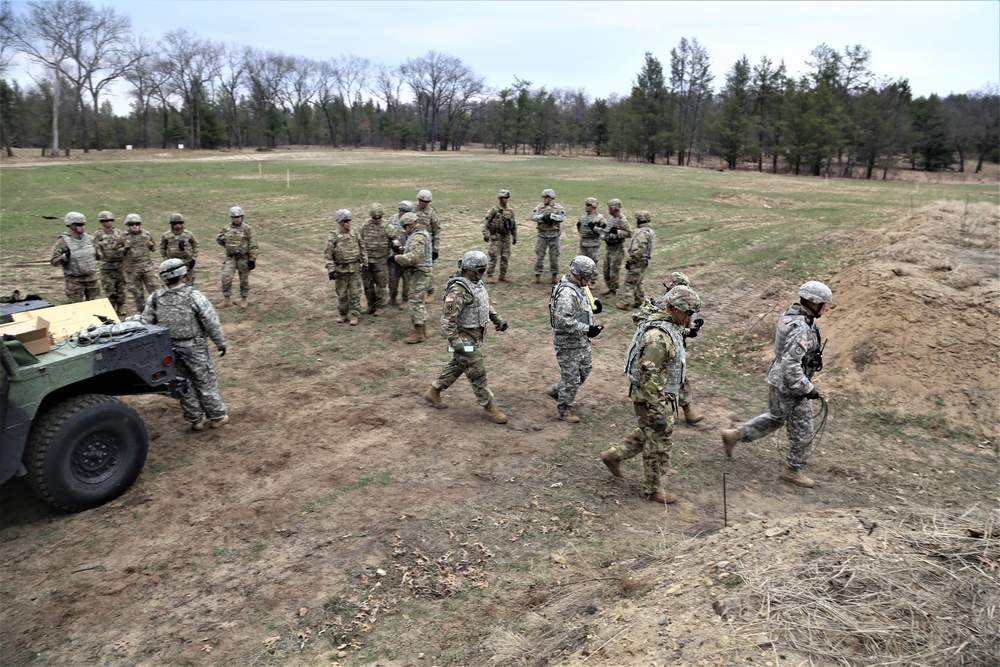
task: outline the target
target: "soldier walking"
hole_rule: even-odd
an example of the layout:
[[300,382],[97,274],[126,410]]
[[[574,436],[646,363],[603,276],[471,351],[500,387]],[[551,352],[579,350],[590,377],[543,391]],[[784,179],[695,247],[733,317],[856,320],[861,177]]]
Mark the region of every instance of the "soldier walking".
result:
[[[606,224],[604,217],[596,211],[600,203],[596,198],[590,197],[585,200],[585,212],[577,222],[577,229],[580,235],[579,254],[590,258],[594,263],[596,268],[599,261],[602,231]],[[590,283],[591,288],[596,289],[597,274],[596,271]]]
[[143,322],[160,325],[169,329],[177,363],[177,376],[190,380],[190,386],[180,399],[184,418],[194,431],[203,431],[208,423],[214,429],[229,423],[228,411],[219,394],[217,380],[218,376],[206,340],[210,339],[216,346],[220,357],[225,356],[227,348],[220,321],[214,308],[206,296],[186,284],[187,267],[184,260],[174,258],[162,262],[159,267],[159,275],[165,285],[154,292],[145,303],[141,317]]
[[192,232],[184,228],[184,219],[181,213],[174,213],[169,216],[170,229],[161,236],[160,249],[162,259],[170,259],[174,258],[183,260],[188,269],[185,279],[187,285],[193,288],[195,284],[195,277],[194,270],[198,253],[198,243]]
[[489,243],[489,263],[486,276],[491,281],[499,259],[499,279],[502,283],[507,281],[508,266],[512,246],[517,244],[517,232],[515,214],[512,208],[508,206],[510,191],[506,189],[500,189],[497,196],[498,204],[489,209],[485,217],[483,231],[483,241]]
[[95,233],[94,238],[97,259],[99,264],[102,288],[118,315],[120,320],[128,315],[126,307],[126,279],[124,271],[124,247],[125,233],[119,229],[114,228],[114,215],[109,211],[101,211],[98,215],[102,228]]
[[387,291],[390,256],[402,251],[402,247],[399,236],[394,226],[384,219],[384,207],[379,203],[373,203],[370,207],[370,219],[362,225],[360,234],[367,254],[367,263],[363,265],[362,279],[366,300],[368,305],[367,312],[375,317],[378,309],[387,304]]
[[613,476],[622,477],[619,463],[641,453],[643,462],[642,496],[647,500],[667,504],[676,502],[677,496],[661,488],[661,479],[668,462],[673,445],[672,436],[677,407],[677,396],[684,381],[686,362],[682,330],[701,306],[701,300],[691,288],[682,286],[671,290],[636,330],[627,353],[625,372],[630,382],[629,394],[637,420],[637,428],[619,444],[601,453],[601,458]]
[[651,260],[656,236],[655,231],[651,226],[651,214],[647,211],[638,211],[636,215],[636,229],[631,239],[628,250],[628,258],[625,263],[626,273],[624,284],[618,294],[618,302],[615,306],[621,310],[628,310],[642,306],[645,301],[645,296],[643,286],[643,279]]
[[820,281],[808,281],[799,287],[799,303],[790,305],[779,322],[775,333],[774,356],[767,374],[769,388],[768,411],[733,429],[722,429],[721,434],[726,456],[730,458],[737,443],[758,440],[785,425],[789,442],[785,457],[785,465],[778,477],[782,480],[801,487],[812,488],[815,482],[801,471],[811,457],[814,436],[812,400],[824,400],[812,382],[813,375],[822,369],[822,346],[820,333],[815,320],[821,317],[832,300],[832,290]]
[[414,332],[404,341],[409,344],[421,343],[426,337],[426,295],[431,276],[433,243],[430,233],[423,224],[419,223],[417,216],[413,211],[403,215],[400,220],[407,235],[403,252],[394,256],[393,260],[405,270],[409,283],[409,306]]
[[249,272],[255,269],[259,251],[257,242],[253,234],[252,227],[244,221],[244,210],[238,206],[234,206],[229,209],[230,223],[216,236],[217,243],[225,248],[226,258],[222,267],[222,289],[224,300],[222,307],[228,307],[232,304],[231,299],[233,278],[238,272],[239,278],[240,310],[245,311],[247,307],[247,301],[250,291]]
[[137,312],[142,313],[146,300],[147,294],[152,294],[160,285],[160,281],[153,263],[154,253],[156,245],[151,235],[141,228],[142,223],[141,218],[138,214],[133,213],[126,216],[125,223],[127,230],[123,244],[124,268],[129,292],[132,294]]
[[346,209],[341,209],[335,212],[335,221],[339,228],[330,232],[324,253],[329,280],[335,280],[339,311],[338,323],[349,322],[350,326],[357,326],[360,313],[360,301],[362,289],[361,269],[368,264],[368,256],[361,235],[351,228],[352,212]]
[[559,277],[559,258],[560,250],[561,222],[565,220],[566,213],[563,207],[555,201],[555,192],[551,189],[545,189],[542,193],[542,201],[533,210],[531,218],[537,225],[537,234],[535,247],[536,259],[534,267],[535,283],[540,283],[544,267],[544,259],[548,250],[551,278],[551,284],[557,284]]
[[447,283],[441,320],[442,330],[453,356],[424,395],[425,399],[436,408],[443,409],[449,407],[441,400],[441,392],[449,387],[464,373],[474,389],[478,404],[484,409],[486,418],[495,423],[504,424],[509,418],[496,407],[493,393],[487,383],[487,374],[482,349],[487,324],[492,322],[498,332],[507,331],[508,325],[497,313],[491,303],[486,287],[482,281],[483,274],[487,271],[488,257],[480,251],[470,251],[465,253],[458,264],[460,270],[450,278]]
[[50,262],[53,266],[61,267],[64,275],[65,292],[69,303],[75,303],[100,298],[100,284],[97,274],[97,256],[93,237],[84,232],[85,216],[78,212],[69,212],[63,220],[67,230],[60,235],[52,248]]
[[591,339],[599,335],[603,327],[595,324],[594,314],[602,311],[602,303],[595,298],[592,303],[588,287],[596,272],[596,265],[591,258],[581,255],[571,261],[569,271],[553,289],[550,297],[549,310],[556,356],[560,369],[560,380],[548,389],[547,395],[557,401],[558,418],[569,423],[579,423],[580,419],[573,409],[576,394],[591,372],[592,366]]
[[606,288],[605,295],[616,294],[620,286],[620,270],[624,257],[623,241],[631,236],[632,232],[627,218],[621,211],[622,201],[616,198],[608,201],[607,205],[609,216],[601,236],[605,242],[606,248],[605,261],[603,269]]

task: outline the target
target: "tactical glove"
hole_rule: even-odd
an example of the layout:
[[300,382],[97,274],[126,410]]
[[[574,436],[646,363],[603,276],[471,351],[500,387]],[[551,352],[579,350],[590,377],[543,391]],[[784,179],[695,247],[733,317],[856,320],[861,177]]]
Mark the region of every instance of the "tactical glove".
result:
[[222,346],[218,348],[220,358],[225,356],[225,355],[227,351],[227,347],[226,346]]
[[657,433],[664,433],[667,429],[667,425],[668,421],[666,415],[662,416],[658,416],[653,419],[652,426],[653,431]]
[[485,235],[483,237],[484,242],[488,243],[491,240],[489,236]]
[[625,263],[625,267],[627,271],[631,270],[632,269],[634,264],[632,260],[627,260]]
[[71,253],[69,249],[67,248],[64,252],[62,261],[63,263],[67,263],[69,262],[71,257]]
[[517,238],[512,236],[511,244],[514,245],[516,245],[517,241]]
[[336,272],[335,271],[332,271],[328,272],[328,279],[331,280],[335,280],[336,276]]
[[181,240],[178,244],[179,250],[183,252],[185,250],[186,246],[186,242],[185,240]]
[[603,309],[603,303],[599,300],[601,299],[594,297],[593,314],[600,314]]
[[392,250],[398,253],[402,252],[402,246],[398,243],[392,243],[391,246]]
[[694,321],[694,326],[689,328],[686,337],[691,338],[697,337],[699,330],[703,326],[704,322],[703,318],[699,318]]
[[403,266],[403,258],[402,260],[403,255],[395,255],[397,256],[393,256],[392,260],[399,266]]
[[594,221],[590,221],[592,222],[587,223],[589,228],[592,232],[594,231],[597,223]]
[[255,269],[256,264],[255,260],[248,260],[247,264],[248,268],[248,270],[252,270],[251,271]]
[[196,264],[196,260],[195,259],[191,259],[188,266],[189,270],[193,270]]
[[438,251],[434,250],[432,252],[432,260],[435,261],[438,259],[439,255]]
[[501,320],[495,324],[497,332],[503,332],[507,330],[509,326],[506,321]]
[[603,325],[590,325],[587,332],[588,338],[593,338],[599,335],[603,329]]
[[547,224],[551,223],[551,214],[547,213],[542,216],[542,221]]
[[812,400],[822,399],[822,397],[819,391],[814,387],[810,392],[805,395],[805,398]]
[[610,237],[617,237],[618,229],[614,227],[607,231],[607,236]]

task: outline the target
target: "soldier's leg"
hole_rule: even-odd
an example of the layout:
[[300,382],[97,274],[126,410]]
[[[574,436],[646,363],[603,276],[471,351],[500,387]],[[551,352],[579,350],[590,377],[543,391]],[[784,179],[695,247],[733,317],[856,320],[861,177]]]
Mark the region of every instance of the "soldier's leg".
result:
[[580,365],[582,348],[562,348],[556,350],[556,356],[560,369],[560,379],[557,385],[557,410],[560,415],[565,415],[571,413],[576,394],[580,385]]
[[460,377],[465,373],[465,366],[462,359],[462,355],[458,353],[453,353],[451,357],[440,373],[437,379],[432,382],[432,386],[439,391],[449,388]]
[[633,402],[633,407],[636,417],[637,427],[618,444],[614,445],[607,451],[615,461],[621,461],[629,459],[643,452],[645,448],[646,438],[646,429],[651,426],[652,422],[645,404]]
[[637,279],[636,273],[632,270],[627,270],[625,278],[621,287],[617,294],[619,303],[629,308],[633,305],[635,297],[635,283]]
[[789,440],[789,444],[786,454],[786,467],[793,469],[798,469],[804,466],[809,460],[811,456],[814,437],[814,431],[812,401],[799,397],[793,398],[783,397],[789,404],[786,411],[786,428]]
[[223,296],[226,298],[231,298],[233,278],[236,271],[236,261],[234,257],[227,257],[224,261],[221,271],[221,284]]
[[426,310],[425,299],[429,275],[421,271],[415,271],[410,274],[410,280],[409,307],[411,316],[411,320],[414,325],[423,325],[426,321]]
[[375,288],[376,307],[383,307],[387,305],[388,301],[387,297],[388,277],[388,268],[384,261],[380,261],[370,265],[370,267]]
[[396,262],[390,259],[387,264],[388,276],[388,288],[389,296],[392,301],[395,301],[399,293],[400,272],[401,268]]
[[349,316],[355,318],[359,317],[361,310],[361,295],[363,290],[360,271],[356,271],[348,275],[348,281]]
[[769,411],[758,416],[739,426],[740,441],[745,442],[753,441],[769,435],[785,424],[785,413],[782,406],[781,393],[775,388],[769,386]]
[[194,424],[201,421],[204,415],[196,385],[193,371],[190,369],[188,360],[183,357],[178,356],[176,360],[176,372],[178,377],[189,379],[188,391],[179,398],[184,420],[190,424]]
[[673,418],[672,413],[668,418],[667,430],[662,432],[656,432],[649,428],[645,430],[646,442],[643,452],[643,478],[642,493],[647,496],[654,493],[660,488],[662,476],[666,469],[668,464],[672,447],[672,434]]
[[364,293],[369,312],[378,307],[377,298],[373,273],[372,274],[371,264],[367,264],[362,267],[360,275]]
[[199,411],[203,410],[210,421],[216,421],[226,416],[228,411],[219,394],[217,381],[218,375],[211,358],[207,343],[191,347],[192,354],[188,364],[200,407]]
[[84,300],[93,300],[101,298],[100,280],[95,276],[93,279],[87,281],[82,285],[84,292]]
[[638,307],[645,303],[645,296],[643,284],[644,278],[647,268],[647,264],[643,259],[641,267],[638,270],[636,276],[636,280],[633,286],[633,306]]
[[337,273],[335,280],[335,288],[337,296],[337,307],[339,315],[346,317],[350,311],[349,290],[349,274],[343,273]]
[[492,277],[497,266],[500,253],[500,241],[501,237],[498,235],[491,234],[490,237],[488,253],[488,262],[486,276],[488,277]]
[[580,254],[588,257],[594,261],[595,265],[595,272],[590,284],[592,290],[597,288],[598,277],[600,273],[600,246],[586,246],[580,245]]
[[508,272],[509,260],[512,253],[511,238],[511,234],[505,234],[500,237],[500,246],[499,251],[500,255],[499,272],[501,277],[505,276]]
[[402,291],[401,295],[403,301],[408,301],[409,297],[410,283],[410,277],[409,272],[404,270],[401,274],[402,286]]
[[561,246],[561,236],[557,236],[549,240],[549,249],[550,273],[555,274],[560,273],[559,261]]
[[536,258],[534,266],[534,274],[539,277],[542,274],[544,266],[544,259],[547,246],[547,239],[539,235],[536,237],[535,250]]
[[606,256],[605,275],[608,289],[615,292],[620,288],[620,272],[621,266],[624,256],[624,247],[620,244],[607,247],[609,248]]
[[145,306],[143,285],[137,272],[126,272],[127,288],[133,298],[135,306],[137,312],[141,313]]
[[493,393],[489,388],[487,382],[487,373],[484,358],[480,349],[477,347],[474,352],[461,355],[465,358],[462,360],[465,367],[465,374],[473,388],[478,403],[482,408],[489,404],[493,397]]
[[189,264],[188,269],[186,283],[189,286],[193,288],[195,287],[195,268],[191,268]]
[[250,283],[249,278],[250,272],[248,264],[248,259],[244,258],[240,258],[236,261],[239,277],[239,290],[241,299],[249,296],[250,290]]

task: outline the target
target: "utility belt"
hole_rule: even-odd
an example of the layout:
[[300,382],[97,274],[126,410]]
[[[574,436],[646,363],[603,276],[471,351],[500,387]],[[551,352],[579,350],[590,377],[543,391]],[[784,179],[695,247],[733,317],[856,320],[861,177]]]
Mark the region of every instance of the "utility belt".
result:
[[609,246],[616,246],[624,244],[624,239],[618,238],[606,238],[605,243]]
[[231,258],[235,258],[237,259],[243,257],[248,257],[248,253],[231,253],[227,252],[227,257]]

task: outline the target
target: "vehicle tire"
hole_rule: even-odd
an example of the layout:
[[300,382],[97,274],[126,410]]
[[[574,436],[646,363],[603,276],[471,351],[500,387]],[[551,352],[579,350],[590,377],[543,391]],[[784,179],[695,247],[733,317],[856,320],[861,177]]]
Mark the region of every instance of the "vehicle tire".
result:
[[144,423],[136,411],[116,398],[102,395],[80,395],[62,401],[48,408],[36,418],[27,442],[25,464],[28,470],[28,481],[33,490],[46,501],[60,508],[75,511],[90,509],[119,496],[133,484],[143,468],[148,453],[148,434]]

